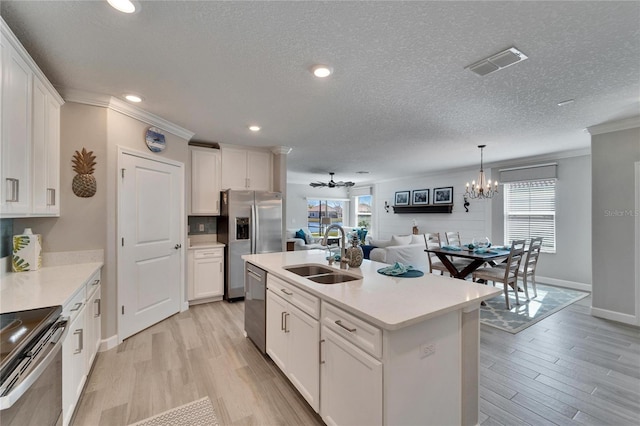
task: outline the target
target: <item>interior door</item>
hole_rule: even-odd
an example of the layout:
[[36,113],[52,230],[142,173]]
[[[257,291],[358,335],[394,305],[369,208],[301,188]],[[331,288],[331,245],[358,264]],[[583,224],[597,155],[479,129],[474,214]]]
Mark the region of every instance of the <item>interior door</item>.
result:
[[124,339],[180,311],[183,283],[182,272],[183,258],[181,229],[183,229],[184,194],[183,190],[184,170],[182,164],[157,161],[121,151],[119,159],[120,174],[119,179],[119,212],[118,221],[120,234],[118,262],[118,280],[119,338]]

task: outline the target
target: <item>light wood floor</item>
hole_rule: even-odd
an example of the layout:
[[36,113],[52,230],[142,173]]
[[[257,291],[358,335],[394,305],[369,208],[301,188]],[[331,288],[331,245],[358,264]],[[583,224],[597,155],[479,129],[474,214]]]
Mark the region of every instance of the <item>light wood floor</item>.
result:
[[[79,405],[73,425],[125,425],[206,396],[210,397],[222,425],[314,425],[323,423],[281,374],[271,361],[261,355],[243,335],[243,303],[217,302],[195,306],[156,325],[127,340],[117,348],[99,354]],[[625,425],[640,424],[640,334],[639,329],[591,317],[589,313],[590,298],[586,298],[516,335],[482,326],[481,341],[480,422],[485,425],[546,424],[564,424]]]

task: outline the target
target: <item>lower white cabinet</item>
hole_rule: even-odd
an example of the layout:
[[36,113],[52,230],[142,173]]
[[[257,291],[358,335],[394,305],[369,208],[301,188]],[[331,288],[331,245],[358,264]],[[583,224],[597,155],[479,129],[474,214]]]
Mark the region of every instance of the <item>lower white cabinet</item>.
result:
[[69,318],[69,330],[63,343],[62,352],[62,402],[63,407],[62,425],[67,426],[70,422],[92,366],[101,341],[101,309],[100,305],[101,289],[101,280],[100,271],[97,271],[74,295],[70,301],[63,307],[63,315]]
[[321,400],[320,416],[327,425],[383,425],[383,394],[382,390],[383,380],[383,366],[382,362],[374,358],[323,325],[321,332]]
[[217,300],[221,300],[224,294],[224,248],[197,249],[189,250],[188,257],[188,281],[189,301],[197,303]]
[[319,374],[319,353],[318,349],[319,333],[319,321],[305,313],[290,302],[285,300],[270,288],[267,292],[267,353],[288,378],[313,409],[318,413],[319,407],[319,391],[320,387]]
[[86,365],[87,361],[86,354],[86,315],[85,293],[83,287],[81,297],[75,298],[67,311],[71,320],[70,327],[62,347],[63,395],[62,399],[63,407],[63,425],[68,425],[70,421],[82,391],[86,378]]

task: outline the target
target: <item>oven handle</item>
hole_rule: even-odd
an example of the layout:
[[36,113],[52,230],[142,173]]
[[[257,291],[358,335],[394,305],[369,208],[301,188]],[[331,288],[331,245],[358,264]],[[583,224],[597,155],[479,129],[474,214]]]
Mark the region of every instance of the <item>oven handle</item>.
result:
[[9,408],[21,398],[24,394],[27,391],[52,363],[61,349],[63,343],[68,331],[69,326],[68,318],[64,318],[55,325],[57,328],[56,334],[52,337],[50,342],[55,342],[53,346],[45,356],[39,360],[26,377],[20,379],[17,385],[6,395],[0,398],[0,410],[4,410]]

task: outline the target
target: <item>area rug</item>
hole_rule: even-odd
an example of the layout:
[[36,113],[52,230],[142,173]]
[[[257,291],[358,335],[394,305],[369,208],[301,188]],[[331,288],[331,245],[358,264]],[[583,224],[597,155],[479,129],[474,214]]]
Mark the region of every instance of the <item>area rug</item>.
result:
[[[515,334],[577,301],[589,295],[589,293],[571,289],[537,284],[537,297],[527,301],[523,292],[519,293],[520,305],[516,305],[514,292],[509,292],[511,310],[507,310],[503,293],[486,301],[486,306],[481,306],[481,323],[510,333]],[[533,297],[533,292],[530,287],[529,294]],[[500,288],[500,284],[495,285]]]
[[209,398],[205,397],[198,400],[164,412],[130,425],[131,426],[219,426],[216,416],[216,414]]

